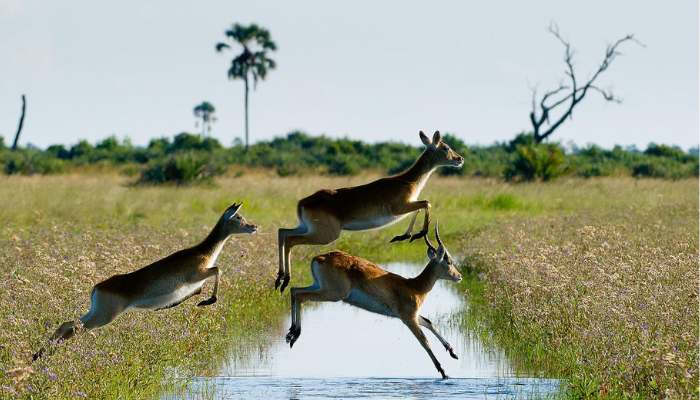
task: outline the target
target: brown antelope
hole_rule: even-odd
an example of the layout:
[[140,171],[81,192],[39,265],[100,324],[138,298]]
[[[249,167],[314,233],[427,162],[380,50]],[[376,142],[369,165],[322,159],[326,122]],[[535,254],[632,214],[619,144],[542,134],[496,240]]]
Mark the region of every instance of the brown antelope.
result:
[[316,256],[311,263],[311,269],[314,281],[311,286],[291,289],[291,313],[292,323],[286,338],[291,348],[301,333],[300,307],[304,301],[325,301],[332,302],[341,301],[374,313],[401,319],[419,341],[444,379],[448,377],[433,353],[425,336],[420,327],[424,327],[433,333],[453,358],[458,359],[452,347],[436,330],[431,321],[418,314],[421,306],[437,280],[444,279],[457,282],[461,280],[462,276],[453,263],[452,258],[440,239],[437,222],[435,228],[435,235],[439,245],[436,250],[425,235],[429,262],[421,273],[413,278],[407,278],[388,272],[370,261],[339,251],[334,251],[327,254]]
[[[334,190],[321,190],[299,201],[297,206],[298,226],[292,229],[282,228],[278,231],[279,268],[275,286],[282,292],[290,281],[290,255],[292,247],[303,244],[323,245],[331,243],[339,237],[342,230],[359,231],[374,229],[392,224],[414,212],[408,228],[404,234],[393,238],[390,242],[419,239],[427,234],[430,220],[430,202],[417,199],[435,168],[443,166],[461,167],[464,159],[443,142],[440,133],[436,130],[431,141],[421,130],[419,136],[426,148],[414,164],[405,171],[397,175],[383,178],[364,185]],[[412,235],[413,227],[420,209],[425,211],[422,231]]]
[[[220,271],[215,265],[217,259],[227,239],[233,234],[244,233],[251,234],[256,232],[257,227],[247,222],[239,212],[242,204],[234,204],[226,210],[208,236],[200,243],[194,246],[174,253],[164,258],[133,272],[113,276],[95,285],[92,290],[90,310],[79,319],[84,329],[94,329],[108,324],[120,314],[131,309],[160,310],[176,306],[193,296],[200,294],[203,285],[209,278],[214,278],[213,292],[210,297],[198,303],[197,306],[207,306],[215,303],[217,299]],[[50,342],[58,342],[72,337],[75,333],[76,325],[74,321],[69,321],[62,324],[50,338]],[[34,361],[45,352],[43,348],[33,355]]]

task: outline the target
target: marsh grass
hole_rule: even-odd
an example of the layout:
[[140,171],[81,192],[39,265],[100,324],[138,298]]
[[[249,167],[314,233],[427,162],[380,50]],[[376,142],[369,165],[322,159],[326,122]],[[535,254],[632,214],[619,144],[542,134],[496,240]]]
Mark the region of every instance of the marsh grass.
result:
[[465,271],[469,274],[464,286],[470,298],[471,313],[466,320],[467,326],[481,333],[483,339],[504,349],[512,361],[523,371],[538,371],[568,380],[566,396],[573,398],[698,398],[698,189],[695,181],[640,188],[628,180],[607,188],[607,201],[596,206],[582,208],[575,213],[552,214],[511,220],[503,224],[493,225],[465,243]]
[[[217,179],[215,185],[191,187],[132,186],[133,178],[98,172],[75,175],[35,177],[0,177],[0,304],[0,398],[148,398],[163,393],[182,393],[192,375],[214,375],[226,357],[243,357],[248,345],[265,346],[278,335],[279,320],[288,313],[288,294],[281,296],[271,290],[277,267],[276,229],[296,226],[296,201],[320,188],[334,188],[362,183],[376,176],[279,178],[253,172]],[[519,247],[510,250],[511,259],[492,258],[506,251],[501,248],[516,232],[532,232],[554,257],[562,238],[575,237],[601,251],[606,235],[616,238],[626,231],[612,230],[589,238],[576,231],[549,229],[563,218],[575,218],[613,208],[621,226],[635,227],[650,214],[664,220],[668,206],[697,222],[697,209],[688,211],[693,195],[697,199],[697,183],[623,179],[565,179],[549,184],[505,184],[498,181],[432,177],[424,195],[433,205],[433,219],[439,219],[443,238],[455,255],[481,261],[480,278],[468,292],[473,303],[483,305],[482,313],[469,316],[495,339],[513,330],[493,321],[511,321],[519,310],[507,295],[500,303],[495,293],[515,294],[524,287],[514,283],[515,277],[526,284],[536,282],[565,298],[572,286],[553,285],[537,274],[537,264],[520,266],[519,273],[502,273],[519,255],[530,260],[535,244],[526,241]],[[88,309],[90,287],[113,274],[134,270],[202,239],[225,208],[234,201],[244,201],[243,216],[262,226],[257,236],[235,236],[226,246],[218,263],[223,273],[218,304],[198,309],[195,298],[167,311],[127,313],[103,329],[83,333],[51,350],[45,358],[31,366],[30,357],[61,322],[79,317]],[[311,256],[336,247],[378,262],[425,259],[425,247],[417,243],[388,244],[390,238],[406,229],[407,220],[386,229],[359,233],[345,233],[334,245],[294,248],[291,287],[309,282],[308,262]],[[542,363],[557,364],[550,372],[570,378],[577,360],[561,357],[552,349],[550,340],[560,333],[530,314],[522,313],[523,325],[539,333]],[[661,252],[639,245],[630,257],[663,261],[665,256],[681,257],[687,267],[687,252],[697,248],[697,239],[684,248],[673,247]],[[532,338],[518,335],[506,348],[512,358],[527,358]],[[697,318],[697,308],[670,329],[659,331],[659,338],[669,338],[672,331],[690,331]],[[572,261],[560,255],[551,260],[568,282],[595,279],[597,275],[576,275],[558,264]],[[671,269],[662,269],[658,278],[668,289],[663,293],[674,294],[685,276],[667,275]],[[658,236],[687,234],[694,225],[685,223],[677,231],[660,230]],[[589,300],[602,312],[610,308],[596,296]],[[600,368],[585,370],[597,380],[606,379]],[[617,324],[600,327],[620,336]],[[616,268],[617,259],[612,259],[601,268]],[[617,285],[630,283],[618,275]],[[607,221],[604,214],[594,221]],[[631,285],[635,294],[642,289]]]

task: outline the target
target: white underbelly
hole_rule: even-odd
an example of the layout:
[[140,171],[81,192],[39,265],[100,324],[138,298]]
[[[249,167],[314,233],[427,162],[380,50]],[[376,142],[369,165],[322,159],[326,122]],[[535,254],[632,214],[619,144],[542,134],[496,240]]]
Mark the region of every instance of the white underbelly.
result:
[[344,224],[342,228],[345,230],[354,231],[360,231],[376,229],[391,225],[399,221],[409,214],[395,215],[386,214],[388,215],[374,216],[376,217],[355,219]]
[[394,312],[387,306],[381,302],[370,296],[366,293],[358,289],[352,289],[347,297],[343,301],[356,307],[361,308],[370,312],[391,317],[395,317]]
[[157,309],[166,307],[180,302],[189,297],[194,293],[201,289],[205,281],[201,281],[201,282],[186,284],[180,286],[171,292],[151,296],[146,295],[136,300],[129,305],[129,308],[150,309]]

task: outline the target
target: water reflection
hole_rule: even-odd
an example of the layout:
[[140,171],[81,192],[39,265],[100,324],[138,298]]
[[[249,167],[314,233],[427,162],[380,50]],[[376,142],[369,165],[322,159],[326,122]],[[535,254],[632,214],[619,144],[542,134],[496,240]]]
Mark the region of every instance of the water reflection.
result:
[[[454,347],[460,360],[453,360],[433,334],[426,333],[433,350],[452,380],[441,381],[428,356],[414,337],[401,321],[370,313],[342,303],[319,303],[313,307],[306,303],[302,313],[302,334],[292,350],[285,343],[283,335],[290,324],[289,317],[283,322],[278,339],[266,349],[251,349],[251,353],[242,359],[231,359],[223,367],[218,377],[202,378],[194,382],[192,393],[206,392],[217,398],[416,398],[493,398],[532,397],[533,393],[553,393],[558,387],[557,381],[514,377],[503,352],[485,349],[478,340],[460,329],[460,313],[465,309],[464,299],[453,282],[439,281],[425,302],[420,314],[433,321],[437,329]],[[395,263],[385,265],[386,269],[404,276],[413,276],[420,272],[422,265]]]
[[234,399],[264,399],[268,400],[299,399],[432,399],[524,399],[553,397],[558,388],[558,381],[554,380],[502,378],[461,378],[448,380],[395,378],[332,378],[328,379],[312,378],[283,378],[261,377],[252,378],[238,377],[220,377],[213,379],[201,379],[193,383],[200,391],[195,397]]

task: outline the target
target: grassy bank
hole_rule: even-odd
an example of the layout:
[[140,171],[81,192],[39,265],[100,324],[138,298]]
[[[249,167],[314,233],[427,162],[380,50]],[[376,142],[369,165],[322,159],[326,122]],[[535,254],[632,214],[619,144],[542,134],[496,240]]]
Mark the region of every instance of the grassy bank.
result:
[[[131,187],[128,178],[106,174],[17,177],[0,177],[0,295],[0,397],[70,398],[81,397],[146,398],[183,381],[179,377],[213,373],[225,357],[244,350],[235,344],[270,340],[271,330],[288,311],[287,297],[271,292],[277,268],[276,228],[296,225],[295,201],[321,187],[338,187],[362,183],[374,177],[287,177],[252,173],[218,180],[215,186],[181,187]],[[608,222],[632,229],[642,223],[645,215],[655,216],[644,235],[652,234],[655,220],[667,221],[670,210],[690,221],[659,232],[657,240],[673,241],[676,235],[697,227],[697,208],[687,210],[698,189],[696,182],[619,179],[565,179],[549,184],[508,185],[496,180],[433,177],[422,197],[430,199],[444,239],[456,256],[469,255],[470,266],[480,266],[482,279],[473,285],[483,290],[483,297],[471,292],[474,302],[483,299],[483,313],[472,313],[483,324],[498,321],[487,316],[509,318],[515,313],[496,300],[502,289],[513,295],[519,287],[502,276],[506,263],[495,257],[507,253],[508,236],[531,231],[553,253],[560,247],[555,240],[584,237],[575,230],[578,225]],[[78,317],[87,310],[91,286],[112,274],[133,270],[203,238],[224,208],[236,199],[244,202],[243,216],[263,227],[256,236],[235,236],[225,247],[218,264],[224,270],[218,304],[198,309],[193,299],[178,307],[155,313],[129,313],[103,329],[80,335],[55,348],[48,357],[30,367],[29,358],[60,322]],[[332,246],[295,248],[292,286],[307,282],[309,256],[335,247],[377,261],[424,260],[425,248],[419,243],[388,244],[390,238],[406,229],[407,220],[384,230],[345,234]],[[688,241],[688,248],[670,247],[660,252],[644,245],[643,235],[634,249],[619,240],[624,231],[605,231],[585,241],[595,252],[606,248],[604,242],[658,263],[674,255],[687,268],[686,253],[697,248],[697,239]],[[520,268],[519,279],[526,285],[536,283],[559,294],[561,284],[551,285],[529,265]],[[571,362],[547,347],[541,362],[562,366],[549,371],[571,377]],[[531,339],[518,336],[507,347],[513,359],[524,358]],[[513,260],[534,258],[534,243],[526,242],[509,252]],[[559,333],[528,314],[522,314],[523,319],[548,338]],[[663,338],[697,320],[697,308],[671,329],[659,333]],[[683,275],[661,275],[661,282],[669,287],[692,281]],[[571,260],[544,253],[558,269]],[[607,310],[599,297],[589,299],[602,312]],[[491,324],[499,339],[510,330]],[[571,219],[573,232],[564,231]],[[502,301],[517,306],[510,296]],[[615,326],[604,326],[615,334]]]
[[[693,181],[670,183],[666,182],[602,181],[588,189],[603,193],[601,201],[584,201],[575,213],[557,213],[509,220],[501,224],[494,224],[465,242],[465,265],[470,277],[465,284],[472,306],[468,323],[484,335],[485,339],[502,347],[521,370],[540,370],[550,376],[558,376],[568,380],[570,398],[698,398],[698,185]],[[560,187],[549,186],[543,189],[543,198],[557,198]]]

